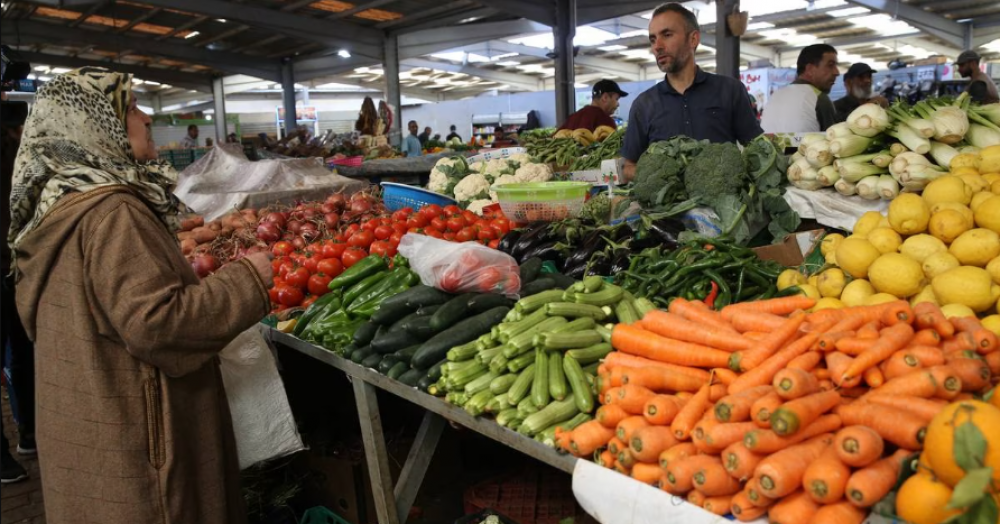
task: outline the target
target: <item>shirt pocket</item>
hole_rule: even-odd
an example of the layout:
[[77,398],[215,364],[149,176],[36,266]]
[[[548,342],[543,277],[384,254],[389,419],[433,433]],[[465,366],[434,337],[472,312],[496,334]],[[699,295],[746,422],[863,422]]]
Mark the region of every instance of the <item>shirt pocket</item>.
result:
[[716,103],[711,103],[702,109],[702,114],[706,115],[714,122],[727,122],[731,121],[732,108]]

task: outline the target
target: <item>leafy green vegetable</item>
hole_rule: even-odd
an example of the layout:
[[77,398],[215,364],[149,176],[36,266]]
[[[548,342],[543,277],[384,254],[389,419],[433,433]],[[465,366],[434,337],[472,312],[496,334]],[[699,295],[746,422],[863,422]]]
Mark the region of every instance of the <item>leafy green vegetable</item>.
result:
[[598,223],[605,223],[609,220],[611,208],[611,199],[606,191],[602,191],[588,200],[584,205],[580,217],[586,219],[591,219]]
[[690,160],[710,143],[706,140],[700,141],[680,136],[669,140],[652,143],[637,162],[635,180],[632,192],[633,199],[639,202],[646,208],[654,208],[671,205],[688,199],[682,175]]

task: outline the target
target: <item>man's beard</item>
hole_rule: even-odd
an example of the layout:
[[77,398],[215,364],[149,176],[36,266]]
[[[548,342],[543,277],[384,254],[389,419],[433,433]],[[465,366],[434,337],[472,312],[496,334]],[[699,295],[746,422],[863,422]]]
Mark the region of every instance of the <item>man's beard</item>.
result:
[[854,98],[862,100],[866,100],[870,98],[872,92],[871,87],[867,88],[856,86],[851,89],[851,94]]
[[689,54],[685,55],[678,55],[673,57],[674,59],[664,66],[658,66],[662,72],[669,74],[674,74],[679,72],[685,68],[687,64],[693,57]]

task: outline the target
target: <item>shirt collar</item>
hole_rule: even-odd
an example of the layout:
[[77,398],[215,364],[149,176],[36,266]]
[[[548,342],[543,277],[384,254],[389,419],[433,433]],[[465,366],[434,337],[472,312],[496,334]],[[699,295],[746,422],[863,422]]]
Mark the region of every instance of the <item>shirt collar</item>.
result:
[[[704,72],[699,66],[696,66],[696,73],[692,85],[701,84],[705,82],[709,77],[709,73]],[[669,80],[665,74],[664,80],[661,84],[660,89],[665,91],[666,93],[679,94],[669,81]]]

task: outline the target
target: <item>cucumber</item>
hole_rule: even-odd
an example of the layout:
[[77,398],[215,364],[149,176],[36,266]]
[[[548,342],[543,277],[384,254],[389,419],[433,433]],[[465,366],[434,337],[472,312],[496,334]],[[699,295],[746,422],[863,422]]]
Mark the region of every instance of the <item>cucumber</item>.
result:
[[415,368],[426,368],[445,358],[449,349],[475,340],[480,336],[490,331],[492,326],[499,323],[510,309],[503,307],[498,307],[465,320],[446,330],[439,333],[423,344],[414,356],[412,363]]
[[405,372],[409,369],[408,363],[400,361],[395,363],[392,367],[386,374],[388,378],[396,380]]
[[564,275],[560,273],[550,273],[546,274],[546,278],[551,278],[556,284],[556,288],[566,289],[570,287],[575,284],[577,280],[571,277]]
[[356,350],[350,355],[350,360],[355,363],[360,364],[362,361],[375,352],[370,346],[366,346]]
[[447,360],[442,360],[435,364],[428,369],[427,375],[431,380],[435,382],[441,379],[442,373],[442,368],[447,362]]
[[511,405],[517,405],[526,397],[533,380],[535,369],[534,364],[531,364],[520,373],[517,378],[508,391],[508,403]]
[[563,359],[563,365],[566,377],[572,391],[575,403],[580,412],[587,413],[591,413],[594,408],[594,402],[593,393],[590,386],[578,361],[570,356]]
[[362,347],[370,344],[379,328],[379,325],[371,321],[367,321],[357,328],[353,336],[353,343],[359,347]]
[[573,349],[566,352],[566,356],[576,359],[581,365],[585,365],[600,361],[613,350],[611,344],[605,342],[601,342],[581,349]]
[[563,357],[561,353],[557,352],[553,352],[548,355],[549,361],[548,367],[549,375],[549,390],[551,397],[557,400],[564,400],[567,394],[567,387],[566,378],[563,369]]
[[429,391],[430,386],[434,384],[434,381],[430,380],[430,379],[426,374],[418,381],[416,387],[420,390],[424,392]]
[[475,314],[481,313],[493,308],[502,306],[507,307],[512,307],[513,301],[502,295],[491,293],[482,293],[476,295],[469,299],[468,304],[468,308]]
[[416,338],[424,341],[434,335],[437,331],[431,328],[431,316],[417,316],[401,325],[402,329]]
[[401,329],[394,330],[388,330],[383,334],[376,336],[370,346],[377,352],[381,354],[386,354],[395,352],[408,347],[413,344],[413,336]]
[[396,351],[393,355],[400,361],[405,361],[408,366],[411,360],[413,356],[419,348],[421,346],[418,344]]
[[416,310],[416,308],[404,303],[399,302],[386,304],[384,299],[376,311],[372,314],[371,321],[383,325],[392,325],[404,317]]
[[490,384],[490,389],[495,395],[506,394],[516,381],[519,375],[510,374],[506,374],[495,378]]
[[361,363],[362,366],[373,369],[376,369],[379,364],[384,357],[376,352],[374,352],[366,357]]
[[523,296],[531,296],[545,291],[554,289],[557,287],[555,282],[553,279],[546,277],[542,277],[526,284],[522,283],[520,290],[520,294]]
[[378,364],[377,369],[379,373],[383,374],[387,374],[390,369],[401,361],[393,355],[385,355]]
[[429,306],[420,307],[416,312],[417,316],[424,317],[429,317],[435,313],[440,307],[440,305],[431,305]]
[[531,391],[531,397],[535,406],[545,406],[549,403],[550,395],[548,382],[549,378],[549,370],[548,372],[549,361],[548,354],[544,350],[535,349],[535,371]]
[[538,277],[544,262],[540,257],[533,257],[524,261],[519,268],[519,274],[522,285],[533,281]]
[[561,401],[555,401],[525,418],[522,426],[529,435],[534,435],[555,424],[569,420],[575,416],[580,412],[573,398],[568,398]]
[[414,388],[422,377],[427,376],[425,372],[418,369],[410,369],[402,374],[398,379],[403,384]]
[[454,296],[430,286],[418,285],[409,289],[387,298],[383,300],[380,307],[388,306],[391,307],[398,303],[405,304],[414,310],[422,307],[443,304]]
[[468,316],[470,312],[469,301],[477,295],[473,293],[466,293],[453,298],[439,308],[430,318],[430,327],[437,332],[444,330],[454,325],[462,319]]

